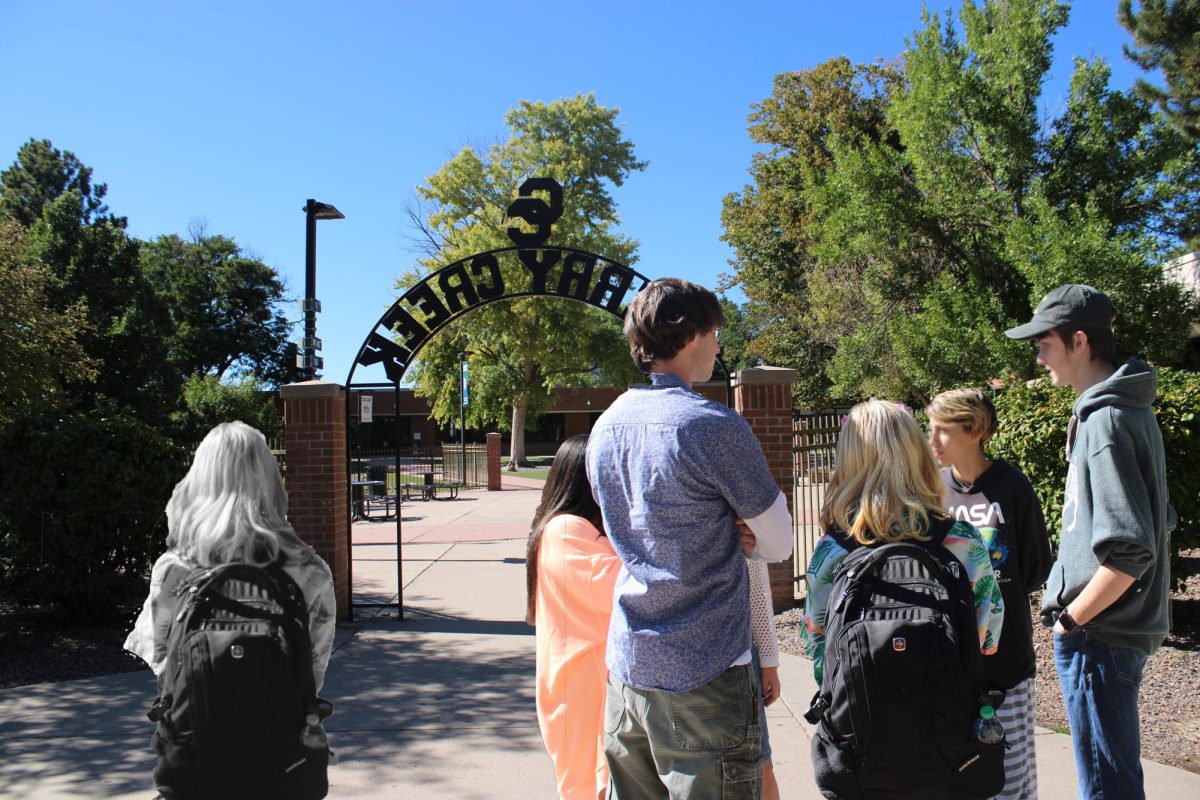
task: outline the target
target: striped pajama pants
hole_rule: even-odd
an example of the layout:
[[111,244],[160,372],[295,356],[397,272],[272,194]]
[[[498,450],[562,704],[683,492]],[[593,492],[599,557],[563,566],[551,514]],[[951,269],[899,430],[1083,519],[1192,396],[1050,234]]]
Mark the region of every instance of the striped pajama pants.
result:
[[1004,728],[1008,745],[1005,755],[1005,787],[1002,793],[995,796],[998,800],[1037,800],[1037,777],[1034,732],[1036,707],[1035,702],[1035,678],[1029,678],[1008,690],[1005,700],[997,710],[996,715]]

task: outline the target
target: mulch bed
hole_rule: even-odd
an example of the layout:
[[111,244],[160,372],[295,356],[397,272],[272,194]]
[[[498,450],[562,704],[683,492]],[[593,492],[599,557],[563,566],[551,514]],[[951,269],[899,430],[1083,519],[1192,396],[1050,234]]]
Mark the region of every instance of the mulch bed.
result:
[[45,682],[67,680],[148,669],[144,662],[122,650],[122,645],[141,606],[125,607],[114,618],[86,624],[65,622],[50,609],[43,607],[21,607],[5,599],[0,599],[0,689]]

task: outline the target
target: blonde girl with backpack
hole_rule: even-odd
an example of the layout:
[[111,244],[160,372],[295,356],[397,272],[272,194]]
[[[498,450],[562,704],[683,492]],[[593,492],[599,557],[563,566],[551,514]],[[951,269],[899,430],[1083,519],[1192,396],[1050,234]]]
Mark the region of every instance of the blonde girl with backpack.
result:
[[[986,546],[978,531],[969,523],[950,520],[943,506],[941,477],[929,445],[906,407],[897,403],[875,400],[856,405],[843,420],[835,469],[819,516],[825,531],[816,544],[806,574],[805,626],[802,636],[819,687],[825,675],[826,633],[832,590],[839,567],[853,549],[877,547],[891,542],[939,542],[964,570],[974,605],[974,631],[981,654],[995,652],[1004,616],[1003,602]],[[885,785],[871,789],[872,776],[834,775],[831,785],[820,785],[826,798],[954,797],[946,787],[922,789],[910,796],[900,789],[903,775],[874,775]],[[814,745],[814,766],[819,775],[852,769],[843,761],[821,764]],[[896,720],[915,736],[930,720]],[[897,654],[904,652],[909,643],[897,638],[890,645]],[[850,733],[856,744],[867,741],[871,732],[861,731]],[[884,744],[876,743],[876,754]]]
[[[263,567],[277,565],[300,589],[307,611],[313,684],[319,693],[332,650],[336,621],[336,611],[332,575],[326,563],[297,536],[286,518],[288,500],[274,455],[261,432],[241,422],[228,422],[214,427],[197,448],[191,468],[175,488],[166,508],[168,523],[167,549],[152,567],[149,594],[123,648],[146,661],[161,682],[168,656],[168,632],[181,599],[172,591],[184,576],[196,574],[196,567],[216,567],[228,564],[247,564]],[[164,797],[190,797],[186,786],[179,790],[158,786]]]

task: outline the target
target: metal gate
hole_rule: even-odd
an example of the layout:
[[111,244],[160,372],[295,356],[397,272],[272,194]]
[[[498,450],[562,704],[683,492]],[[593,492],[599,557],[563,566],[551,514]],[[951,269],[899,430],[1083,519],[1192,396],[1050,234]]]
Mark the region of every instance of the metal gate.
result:
[[794,578],[797,598],[805,595],[805,589],[802,585],[815,544],[822,532],[819,519],[826,488],[832,476],[836,458],[836,449],[841,429],[841,419],[846,410],[836,409],[817,412],[797,412],[793,414],[793,501],[795,536],[794,541]]

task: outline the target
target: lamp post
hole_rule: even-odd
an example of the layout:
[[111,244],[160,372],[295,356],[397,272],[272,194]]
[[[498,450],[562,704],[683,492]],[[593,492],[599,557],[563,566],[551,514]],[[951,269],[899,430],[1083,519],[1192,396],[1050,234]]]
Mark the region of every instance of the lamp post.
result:
[[303,209],[306,216],[306,264],[305,281],[303,354],[298,359],[298,366],[304,370],[308,380],[315,380],[316,370],[323,366],[322,360],[316,354],[321,348],[321,342],[316,336],[316,314],[320,309],[320,304],[316,297],[316,220],[345,219],[344,215],[334,206],[316,201],[310,198]]

